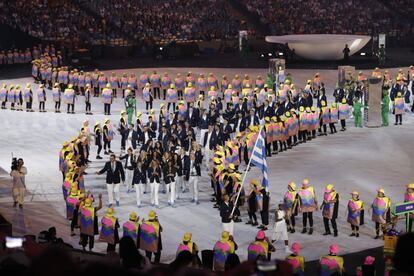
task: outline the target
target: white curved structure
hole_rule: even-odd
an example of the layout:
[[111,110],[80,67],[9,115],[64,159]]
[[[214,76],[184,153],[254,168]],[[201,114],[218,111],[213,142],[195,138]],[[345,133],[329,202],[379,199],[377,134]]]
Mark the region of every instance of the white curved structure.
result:
[[288,43],[289,48],[292,50],[294,49],[296,54],[306,59],[321,60],[339,60],[343,58],[343,49],[345,48],[345,44],[348,44],[350,51],[349,55],[352,55],[360,50],[368,43],[371,38],[370,36],[360,35],[346,35],[324,34],[305,34],[303,35],[296,35],[274,36],[266,36],[265,41],[271,43],[279,43],[283,44]]

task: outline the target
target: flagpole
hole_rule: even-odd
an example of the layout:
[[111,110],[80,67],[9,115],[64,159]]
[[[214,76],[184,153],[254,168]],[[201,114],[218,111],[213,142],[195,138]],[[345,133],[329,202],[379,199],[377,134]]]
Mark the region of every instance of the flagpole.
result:
[[[251,164],[252,157],[253,155],[253,151],[250,158],[243,177],[241,185],[236,198],[232,211],[230,216],[233,216],[233,214],[237,205],[238,200],[243,186],[248,172],[250,168]],[[264,125],[262,124],[259,130],[258,135],[255,142],[253,149],[254,150],[256,147],[257,143],[259,139],[259,135],[260,135]]]

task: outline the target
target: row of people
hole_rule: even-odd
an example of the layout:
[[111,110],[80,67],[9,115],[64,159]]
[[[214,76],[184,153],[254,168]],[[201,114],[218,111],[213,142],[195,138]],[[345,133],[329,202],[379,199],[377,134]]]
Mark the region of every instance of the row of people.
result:
[[[107,252],[114,251],[119,240],[118,230],[120,226],[119,219],[115,217],[113,208],[108,208],[101,221],[101,232],[98,231],[98,222],[97,211],[101,210],[102,203],[100,194],[98,207],[92,207],[94,199],[89,193],[85,195],[79,192],[74,185],[67,200],[67,218],[75,222],[80,228],[82,246],[85,248],[87,244],[85,241],[89,240],[89,249],[92,250],[95,235],[99,234],[99,241],[107,243]],[[150,211],[147,219],[140,219],[135,212],[131,212],[128,220],[122,224],[123,236],[131,238],[136,246],[146,252],[146,256],[150,259],[155,255],[154,263],[159,263],[162,249],[162,240],[161,233],[163,229],[154,210]],[[276,215],[274,233],[270,241],[264,230],[259,230],[254,240],[247,246],[248,260],[271,260],[271,252],[275,251],[274,243],[276,242],[278,230],[278,221],[288,219],[287,215],[281,218]],[[220,240],[216,242],[213,248],[213,271],[224,271],[227,259],[238,250],[238,246],[230,232],[223,231]],[[343,259],[338,256],[339,246],[334,244],[329,247],[329,255],[319,258],[321,275],[331,275],[336,272],[340,274],[344,273]],[[296,241],[286,252],[289,254],[286,258],[295,275],[302,275],[305,271],[305,258],[299,254],[300,246]],[[201,262],[198,256],[199,248],[192,238],[192,233],[185,233],[181,242],[178,246],[176,254],[177,256],[184,251],[190,252],[194,262]],[[364,206],[353,196],[357,195],[354,191],[348,205],[348,210],[353,213],[348,217],[348,221],[361,216],[361,207],[355,209],[355,205]],[[406,191],[413,196],[414,184],[409,184]],[[324,199],[323,208],[325,213],[325,204],[332,204],[331,199]],[[382,205],[376,198],[372,206]],[[377,198],[383,198],[379,194]],[[378,210],[373,211],[377,215]],[[371,259],[370,264],[375,260]],[[354,232],[351,236],[355,236]]]

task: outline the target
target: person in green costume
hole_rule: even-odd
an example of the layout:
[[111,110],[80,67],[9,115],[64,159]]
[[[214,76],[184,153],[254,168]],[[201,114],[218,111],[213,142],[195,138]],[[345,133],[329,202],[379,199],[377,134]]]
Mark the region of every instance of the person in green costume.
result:
[[382,121],[382,126],[388,126],[389,124],[389,108],[390,100],[388,91],[389,89],[388,83],[383,86],[382,93],[381,111]]
[[358,97],[357,96],[354,100],[353,110],[353,114],[354,118],[355,127],[361,127],[362,129],[362,112],[361,110],[363,106]]
[[126,109],[128,116],[128,125],[133,124],[132,120],[134,113],[135,109],[136,101],[131,90],[127,90],[127,98],[125,99],[125,103]]
[[266,81],[266,83],[268,86],[270,88],[274,90],[274,77],[269,73],[268,73]]

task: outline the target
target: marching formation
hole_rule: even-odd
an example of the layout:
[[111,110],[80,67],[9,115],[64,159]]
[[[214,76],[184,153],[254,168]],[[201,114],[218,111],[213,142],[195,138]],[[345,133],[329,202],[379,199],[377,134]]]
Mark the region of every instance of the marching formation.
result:
[[[224,269],[225,260],[238,249],[233,237],[234,223],[242,222],[240,210],[246,204],[249,218],[246,224],[260,228],[255,240],[248,248],[249,259],[270,258],[270,252],[275,250],[274,243],[283,239],[288,259],[297,264],[296,269],[303,269],[303,257],[299,256],[299,244],[295,243],[289,248],[288,234],[296,231],[296,216],[302,212],[302,233],[312,235],[314,231],[313,213],[321,209],[325,231],[323,235],[339,236],[337,221],[340,197],[333,184],[326,185],[320,206],[314,188],[308,179],[304,179],[300,188],[293,182],[289,183],[283,198],[274,214],[275,219],[271,241],[267,238],[265,232],[269,227],[269,216],[270,194],[265,184],[253,179],[247,194],[243,186],[241,169],[244,160],[247,170],[258,137],[262,130],[265,136],[265,150],[268,157],[314,139],[319,135],[327,135],[327,125],[331,134],[336,133],[336,124],[341,121],[341,130],[346,131],[346,122],[352,110],[356,120],[356,103],[361,103],[360,95],[347,87],[335,91],[335,101],[328,107],[323,84],[317,78],[307,84],[296,98],[292,90],[295,86],[289,78],[283,82],[276,94],[265,81],[254,84],[247,76],[239,82],[220,87],[212,74],[205,87],[210,89],[196,92],[198,85],[186,80],[173,95],[177,106],[170,111],[171,106],[161,103],[158,115],[149,105],[145,122],[141,111],[122,111],[119,122],[114,124],[107,118],[102,125],[97,121],[92,132],[89,126],[89,120],[85,120],[78,135],[64,144],[60,153],[60,167],[63,177],[62,187],[73,236],[75,227],[80,227],[82,247],[93,248],[94,236],[99,233],[99,239],[108,243],[108,251],[113,251],[119,240],[119,221],[114,215],[114,206],[120,206],[120,186],[125,183],[128,193],[135,191],[138,208],[142,206],[146,193],[150,194],[149,203],[156,208],[160,206],[159,192],[165,193],[167,204],[174,207],[176,200],[181,200],[186,192],[191,191],[191,202],[199,204],[199,180],[206,169],[210,180],[214,207],[219,208],[224,233],[214,247],[214,268],[218,271]],[[380,188],[372,204],[367,209],[356,190],[352,192],[348,201],[346,213],[352,236],[358,238],[360,226],[364,224],[364,214],[366,209],[371,212],[376,231],[375,239],[379,238],[393,222],[390,211],[391,201],[386,195],[384,189]],[[131,213],[130,220],[123,224],[123,233],[132,237],[140,248],[146,251],[149,259],[154,252],[155,262],[159,262],[162,248],[161,235],[162,229],[155,212],[151,211],[147,219],[140,223],[136,213]],[[97,174],[106,173],[106,182],[108,194],[108,208],[98,231],[97,211],[103,207],[100,194],[98,207],[92,207],[95,198],[85,189],[84,176],[90,160],[92,140],[97,147],[96,159],[101,159],[102,146],[109,160]],[[144,101],[163,97],[163,88],[157,84],[154,71],[151,82],[146,78],[142,83],[142,93]],[[177,252],[189,251],[197,256],[198,248],[191,240],[192,234],[186,232]],[[134,107],[138,90],[132,90],[127,86],[125,90],[128,107]],[[337,256],[338,246],[333,244],[327,259],[336,259],[338,269],[343,270],[343,264]],[[117,134],[121,137],[121,148],[119,157],[112,151],[111,142]],[[408,184],[404,201],[412,201],[414,197],[414,185]],[[177,86],[171,85],[166,92],[166,99]],[[261,218],[260,226],[256,215],[258,211]],[[321,268],[327,258],[321,258]],[[394,99],[394,110],[399,109]],[[104,89],[112,89],[107,83]],[[144,98],[147,92],[151,98]],[[209,104],[205,109],[206,98]],[[364,80],[358,79],[362,86]],[[399,98],[398,91],[394,97]],[[397,86],[393,85],[394,93]],[[313,98],[317,103],[314,107]]]

